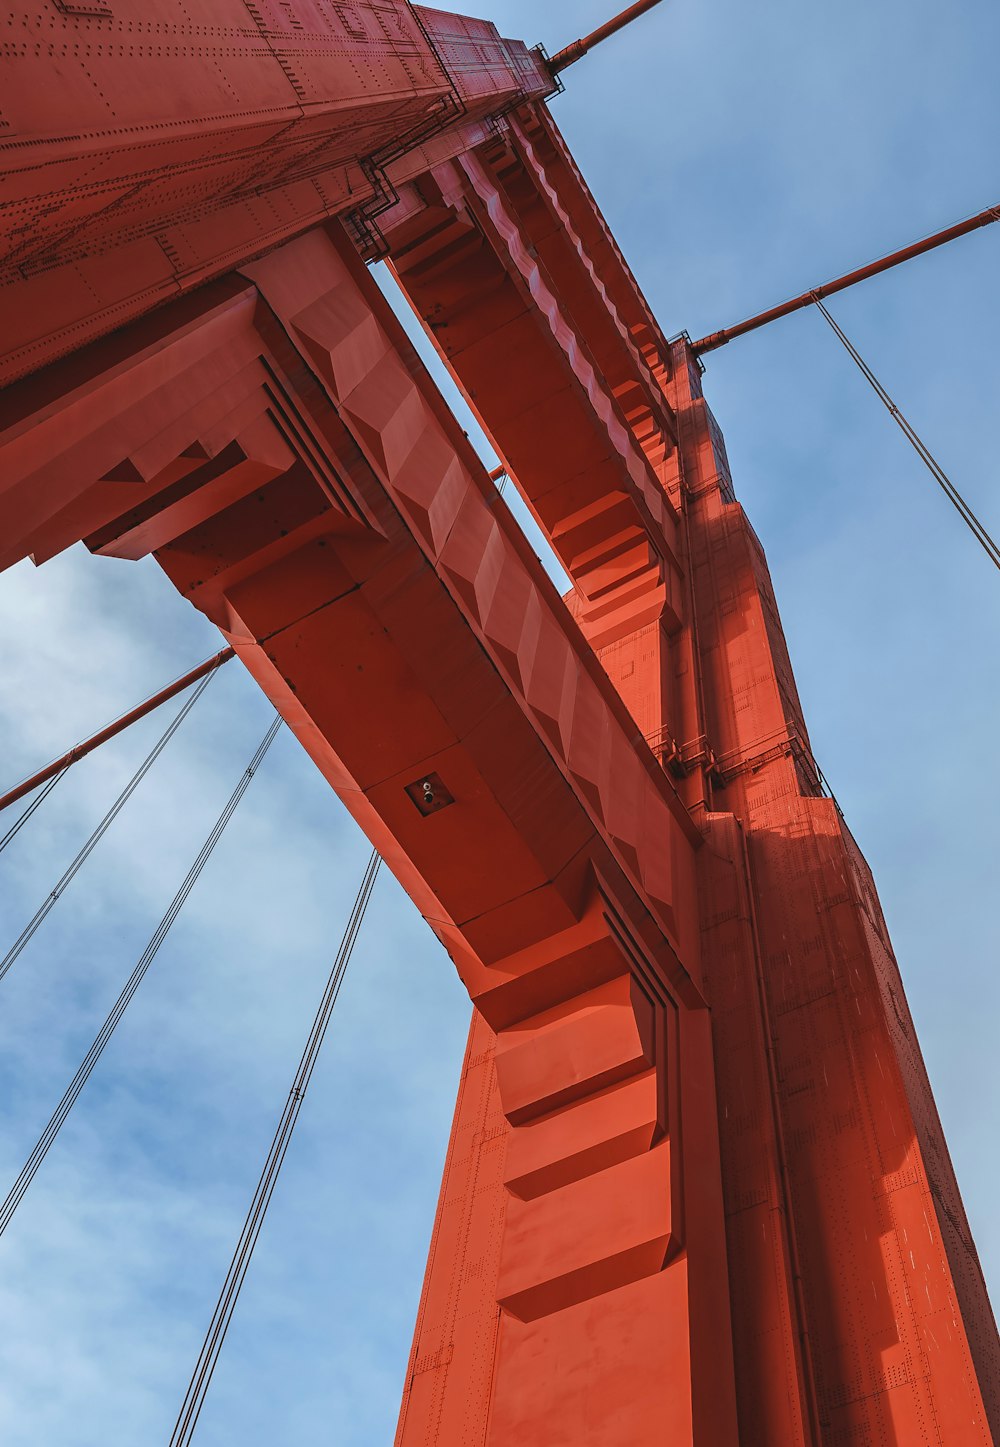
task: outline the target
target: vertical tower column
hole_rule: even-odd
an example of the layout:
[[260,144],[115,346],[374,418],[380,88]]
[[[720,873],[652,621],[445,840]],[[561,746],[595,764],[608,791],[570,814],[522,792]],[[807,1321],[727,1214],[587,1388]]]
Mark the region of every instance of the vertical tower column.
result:
[[733,1419],[715,1402],[694,1400],[691,1356],[707,1354],[711,1301],[692,1299],[690,1262],[713,1215],[711,1196],[716,1137],[713,1099],[697,1092],[711,1052],[705,1011],[681,1022],[676,1004],[651,1001],[606,930],[605,901],[574,934],[551,942],[549,966],[581,986],[615,968],[613,977],[493,1034],[477,1011],[471,1032],[396,1442],[400,1443],[573,1444],[632,1444],[736,1442]]
[[[488,1442],[495,1447],[515,1441],[631,1447],[650,1441],[713,1447],[738,1441],[710,1023],[701,999],[675,999],[643,987],[645,946],[619,933],[626,915],[605,896],[602,908],[623,948],[627,969],[595,992],[580,989],[579,964],[566,957],[566,979],[578,985],[566,1002],[501,1030],[496,1045],[497,1099],[512,1128],[506,1146],[504,1236],[494,1293],[501,1310]],[[500,141],[433,171],[387,226],[396,274],[577,585],[571,609],[600,654],[645,737],[661,750],[681,696],[671,635],[681,635],[685,597],[680,520],[666,483],[675,439],[672,412],[655,374],[664,364],[623,319],[535,153],[546,134],[530,135],[515,117],[516,154]],[[476,1105],[464,1093],[456,1112],[452,1160],[434,1238],[452,1241],[448,1254],[432,1251],[398,1445],[461,1442],[442,1426],[444,1405],[468,1422],[468,1369],[442,1368],[438,1385],[418,1383],[417,1365],[441,1349],[430,1323],[440,1321],[444,1303],[469,1296],[463,1263],[474,1249],[475,1219],[454,1204],[483,1180],[485,1153],[458,1146],[476,1137]],[[483,1283],[475,1320],[488,1316],[491,1289]],[[617,788],[622,814],[633,807],[624,778]],[[460,1250],[448,1232],[463,1230]]]
[[734,495],[721,434],[702,395],[698,366],[683,342],[674,351],[673,388],[690,522],[690,563],[712,773],[712,805],[701,873],[705,975],[714,1028],[742,1432],[747,1442],[889,1443],[893,1447],[986,1447],[1000,1440],[1000,1351],[993,1317],[870,872],[832,799],[823,798],[762,548]]
[[705,833],[698,865],[706,996],[711,1007],[741,1440],[804,1447],[851,1443],[992,1445],[997,1434],[997,1335],[869,873],[832,800],[823,798],[762,549],[734,496],[722,435],[702,395],[698,368],[683,342],[668,352],[549,120],[527,106],[511,120],[508,135],[435,172],[401,208],[393,241],[396,272],[575,585],[568,603],[606,671]]

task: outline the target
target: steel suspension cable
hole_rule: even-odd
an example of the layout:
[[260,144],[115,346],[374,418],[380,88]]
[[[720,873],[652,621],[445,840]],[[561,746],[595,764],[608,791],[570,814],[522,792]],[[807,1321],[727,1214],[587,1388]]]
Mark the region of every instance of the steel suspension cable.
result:
[[841,276],[833,280],[745,320],[737,325],[722,329],[691,343],[691,350],[699,356],[725,345],[730,341],[816,303],[819,299],[830,296],[891,269],[983,227],[1000,222],[1000,206],[992,206],[977,214]]
[[938,485],[955,508],[994,566],[1000,571],[1000,547],[960,493],[859,352],[824,304],[820,296],[816,295],[814,299],[816,305],[848,353],[925,465]]
[[81,759],[178,695],[210,673],[223,666],[235,656],[234,648],[227,647],[178,678],[91,736],[79,742],[71,749],[0,796],[0,812],[24,798],[40,785],[63,773]]
[[183,1402],[170,1439],[170,1447],[186,1447],[191,1442],[211,1381],[289,1145],[366,911],[382,860],[373,850],[362,881],[281,1116]]
[[8,846],[64,776],[66,771],[66,766],[50,777],[43,788],[19,816],[14,823],[0,839],[0,854]]
[[216,674],[210,673],[203,679],[178,712],[110,808],[0,961],[0,981],[5,976],[77,874],[203,694]]
[[280,728],[282,721],[278,715],[268,729],[230,798],[209,833],[197,856],[118,998],[0,1208],[0,1236],[5,1231],[121,1019],[158,952]]

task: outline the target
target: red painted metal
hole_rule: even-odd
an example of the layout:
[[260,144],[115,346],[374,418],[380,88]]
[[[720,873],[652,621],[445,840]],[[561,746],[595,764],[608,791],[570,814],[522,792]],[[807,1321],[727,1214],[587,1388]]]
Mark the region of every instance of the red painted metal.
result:
[[983,227],[1000,220],[1000,206],[993,206],[967,219],[809,291],[731,327],[719,330],[691,344],[694,354],[699,355],[719,348],[736,338],[811,305],[820,300],[886,271]]
[[615,34],[659,4],[661,0],[636,0],[638,1],[587,36],[572,43],[555,54],[550,60],[550,68],[554,74],[558,74],[586,55],[595,47]]
[[[0,396],[0,564],[49,557],[82,538],[95,553],[134,559],[152,552],[182,595],[220,627],[444,942],[476,1007],[397,1437],[397,1447],[663,1447],[1000,1446],[1000,1344],[870,874],[821,780],[812,756],[762,550],[739,504],[691,346],[666,343],[544,105],[510,79],[541,64],[469,21],[422,10],[420,33],[460,45],[464,93],[483,102],[409,149],[376,218],[288,222],[295,235],[259,258],[250,242],[207,284],[150,313],[146,292],[112,336],[102,296],[75,314],[60,290],[49,299],[41,367]],[[382,250],[573,583],[561,600],[358,257]],[[387,137],[414,117],[403,80],[362,85]],[[289,0],[281,14],[315,27],[320,6]],[[78,265],[66,232],[52,241],[51,266]],[[425,780],[447,807],[425,807]]]
[[189,8],[173,0],[109,0],[108,4],[21,0],[4,8],[5,48],[0,58],[0,282],[5,300],[0,350],[0,385],[78,347],[335,214],[350,214],[357,235],[374,235],[373,222],[402,182],[488,134],[490,116],[521,99],[552,93],[555,85],[540,55],[500,36],[493,24],[393,0],[252,0],[204,0]]
[[233,658],[235,654],[232,648],[227,647],[185,674],[52,762],[0,796],[0,812],[20,800],[58,774],[124,731]]
[[[549,119],[515,116],[509,139],[433,172],[438,192],[425,180],[427,228],[409,206],[397,231],[385,220],[397,275],[577,585],[569,603],[649,741],[675,777],[707,840],[698,862],[705,986],[712,1009],[740,1433],[745,1443],[832,1443],[845,1440],[992,1442],[1000,1429],[997,1334],[940,1135],[869,874],[821,784],[809,747],[760,547],[735,501],[722,437],[703,399],[691,351],[679,343],[671,356],[653,328],[643,357],[630,356],[632,383],[646,395],[647,412],[621,411],[682,517],[679,531],[663,531],[683,583],[660,592],[673,567],[633,547],[639,523],[622,468],[603,508],[590,499],[581,425],[559,426],[559,408],[569,405],[551,371],[551,340],[561,343],[566,385],[590,386],[588,366],[600,359],[612,406],[630,396],[591,312],[599,295],[624,309],[628,278],[610,264],[588,268],[578,246],[587,199],[560,154]],[[923,1351],[942,1299],[921,1292],[943,1276],[968,1334],[946,1361]],[[433,1348],[436,1297],[455,1300],[454,1262],[434,1257],[416,1353]],[[431,237],[448,238],[437,197],[477,221],[460,251],[449,236],[448,265],[434,266]],[[505,335],[526,367],[518,380],[507,376],[488,340]],[[925,1253],[906,1254],[933,1202],[944,1202]],[[649,448],[657,391],[665,392],[672,426]],[[957,1382],[977,1377],[981,1387],[956,1413],[945,1407]],[[455,1138],[468,1140],[487,1127],[462,1103]],[[448,1201],[462,1198],[461,1182],[448,1181],[440,1228],[454,1230]],[[428,1423],[403,1419],[402,1447],[418,1442]],[[921,1425],[942,1410],[950,1417],[934,1438]],[[879,1074],[891,1057],[900,1071],[890,1089]],[[570,547],[581,524],[587,526],[590,549]],[[590,560],[610,565],[593,587]],[[466,1167],[475,1181],[481,1158],[474,1151]]]

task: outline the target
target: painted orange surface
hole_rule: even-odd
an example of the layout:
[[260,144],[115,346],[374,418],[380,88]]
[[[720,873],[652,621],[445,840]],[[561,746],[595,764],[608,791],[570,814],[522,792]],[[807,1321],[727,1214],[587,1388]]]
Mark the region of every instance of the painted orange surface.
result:
[[[169,55],[152,40],[174,5],[59,1],[48,16],[17,11],[31,50],[8,56],[19,149],[6,151],[9,331],[0,411],[0,564],[50,557],[81,539],[102,556],[155,557],[184,597],[218,625],[443,940],[476,1006],[398,1429],[398,1447],[984,1447],[1000,1443],[1000,1346],[870,873],[817,775],[762,550],[735,496],[723,443],[687,342],[666,343],[548,112],[545,61],[481,23],[394,2],[329,5],[320,0],[203,5]],[[365,269],[360,251],[382,250],[574,584],[560,599]],[[74,49],[65,101],[75,134],[41,119],[31,100],[58,43]],[[106,94],[100,105],[84,79],[79,47],[91,45]],[[240,52],[222,80],[221,46]],[[428,780],[442,807],[422,808]]]

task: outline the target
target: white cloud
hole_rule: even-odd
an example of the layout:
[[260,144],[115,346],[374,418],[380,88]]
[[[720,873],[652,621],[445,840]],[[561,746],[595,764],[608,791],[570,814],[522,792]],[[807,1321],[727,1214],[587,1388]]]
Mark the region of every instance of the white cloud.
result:
[[[0,1245],[0,1311],[18,1327],[0,1341],[0,1415],[9,1447],[157,1441],[168,1435],[367,857],[367,846],[290,735],[281,734]],[[347,1423],[337,1440],[360,1445],[392,1435],[469,1009],[449,962],[388,875],[378,888],[200,1429],[198,1441],[271,1441],[323,1418]],[[222,672],[5,981],[0,1027],[0,1095],[6,1106],[0,1150],[3,1189],[13,1179],[264,731],[271,710],[235,663]],[[145,565],[106,581],[107,565],[78,551],[35,573],[19,568],[0,580],[7,707],[0,723],[8,779],[27,771],[218,646],[215,637]],[[18,931],[164,725],[166,713],[108,746],[72,772],[2,857],[0,911],[5,939]]]

